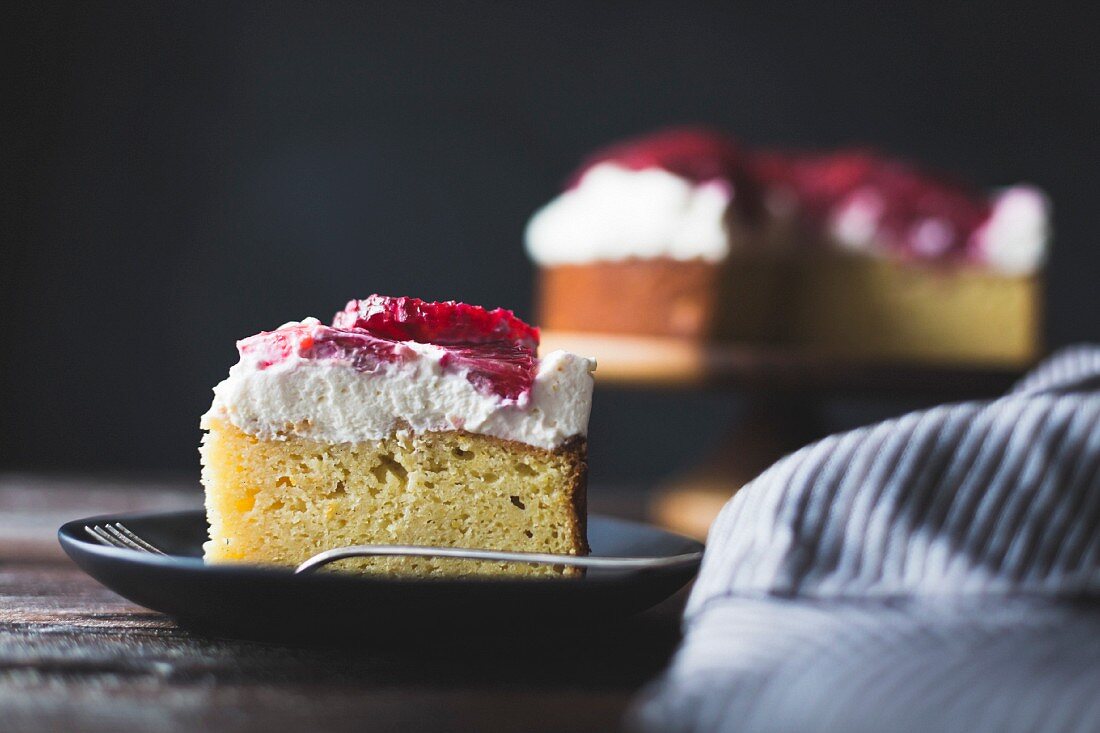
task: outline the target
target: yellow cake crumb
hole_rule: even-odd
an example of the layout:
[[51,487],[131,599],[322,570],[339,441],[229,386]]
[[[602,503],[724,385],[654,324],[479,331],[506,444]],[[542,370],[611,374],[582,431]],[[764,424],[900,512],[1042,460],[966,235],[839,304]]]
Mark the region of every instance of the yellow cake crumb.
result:
[[[554,451],[460,431],[401,435],[377,441],[348,444],[325,444],[294,436],[264,441],[224,421],[211,420],[201,448],[210,540],[203,546],[207,562],[244,562],[293,566],[323,550],[357,544],[403,544],[579,554],[587,553],[585,533],[585,463],[583,438]],[[575,575],[572,568],[428,558],[364,558],[340,561],[331,568],[419,576],[446,576],[476,574]]]

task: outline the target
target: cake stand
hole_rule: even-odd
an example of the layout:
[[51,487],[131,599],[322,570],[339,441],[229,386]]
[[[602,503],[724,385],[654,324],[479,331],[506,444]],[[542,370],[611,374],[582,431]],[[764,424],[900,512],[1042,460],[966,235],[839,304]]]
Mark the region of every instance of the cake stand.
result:
[[820,413],[824,400],[836,397],[889,397],[930,404],[946,401],[996,396],[1006,390],[1022,374],[1023,368],[930,364],[860,360],[815,354],[801,350],[743,344],[704,344],[672,338],[554,331],[541,332],[541,351],[563,349],[586,356],[595,356],[598,362],[597,383],[602,387],[666,390],[706,389],[725,394],[740,394],[746,402],[746,409],[719,444],[718,450],[690,469],[669,479],[654,491],[648,510],[654,520],[671,529],[702,538],[724,502],[737,490],[780,457],[825,434]]

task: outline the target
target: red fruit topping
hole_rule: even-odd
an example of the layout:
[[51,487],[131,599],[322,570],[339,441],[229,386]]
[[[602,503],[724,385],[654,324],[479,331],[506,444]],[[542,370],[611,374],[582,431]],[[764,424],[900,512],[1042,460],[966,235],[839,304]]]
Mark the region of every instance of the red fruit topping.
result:
[[439,362],[446,369],[467,370],[467,379],[480,391],[494,394],[511,401],[521,402],[523,397],[530,393],[537,371],[537,361],[534,350],[505,342],[492,342],[462,347],[455,345],[445,347],[447,352]]
[[366,299],[349,301],[344,310],[336,314],[333,320],[333,327],[362,329],[382,338],[442,345],[511,342],[535,352],[539,342],[539,330],[527,324],[515,316],[513,312],[500,308],[490,311],[484,308],[454,301],[438,302],[426,302],[416,298],[373,295]]
[[631,170],[659,168],[696,183],[719,181],[730,183],[735,193],[734,203],[739,212],[753,222],[761,212],[759,189],[750,174],[746,157],[731,138],[718,132],[704,128],[673,128],[624,141],[599,151],[588,159],[572,179],[570,187],[575,187],[587,170],[601,163],[611,162]]
[[413,298],[395,298],[373,295],[366,299],[350,301],[344,310],[336,314],[331,327],[315,323],[303,323],[256,335],[237,343],[241,352],[257,360],[261,370],[295,355],[303,359],[347,361],[360,371],[374,372],[380,365],[414,357],[416,352],[408,346],[409,342],[431,344],[444,349],[439,364],[446,370],[466,372],[466,378],[481,392],[497,395],[508,401],[523,402],[531,390],[537,370],[538,330],[504,309],[491,310],[454,301],[433,303]]
[[539,341],[539,331],[516,317],[512,311],[499,308],[494,310],[452,301],[426,302],[416,298],[373,295],[363,300],[353,300],[334,317],[333,325],[338,328],[364,330],[377,338],[433,344],[446,349],[441,366],[466,371],[468,380],[483,391],[495,393],[507,399],[516,400],[530,391],[537,368],[536,353]]
[[237,342],[241,355],[248,355],[255,359],[259,368],[264,369],[295,355],[304,359],[320,360],[329,359],[348,361],[361,371],[375,371],[380,364],[395,362],[413,353],[402,344],[377,338],[365,332],[337,329],[317,323],[304,323],[285,327],[269,332],[263,332]]
[[599,163],[612,162],[632,170],[642,170],[648,168],[660,168],[698,183],[714,180],[733,180],[744,169],[744,158],[736,144],[729,138],[719,133],[701,128],[674,128],[623,141],[597,152],[587,160],[581,169],[581,173]]
[[989,217],[991,210],[988,200],[981,193],[943,175],[919,169],[908,163],[862,149],[823,155],[787,155],[771,153],[758,156],[755,165],[759,177],[767,185],[789,188],[798,199],[801,213],[812,227],[824,227],[845,206],[855,203],[871,202],[877,211],[873,235],[876,242],[901,255],[916,258],[965,257],[972,235]]

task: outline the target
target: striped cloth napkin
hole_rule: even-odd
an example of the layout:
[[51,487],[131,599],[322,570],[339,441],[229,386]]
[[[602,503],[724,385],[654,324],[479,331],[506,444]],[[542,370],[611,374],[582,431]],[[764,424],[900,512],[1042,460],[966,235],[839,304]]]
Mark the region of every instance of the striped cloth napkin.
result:
[[704,561],[685,613],[685,638],[669,670],[638,699],[631,713],[632,726],[646,731],[997,731],[1100,731],[1100,605],[1093,601],[1100,596],[1100,347],[1075,347],[1050,358],[1001,399],[941,406],[824,439],[781,460],[736,494],[711,529]]

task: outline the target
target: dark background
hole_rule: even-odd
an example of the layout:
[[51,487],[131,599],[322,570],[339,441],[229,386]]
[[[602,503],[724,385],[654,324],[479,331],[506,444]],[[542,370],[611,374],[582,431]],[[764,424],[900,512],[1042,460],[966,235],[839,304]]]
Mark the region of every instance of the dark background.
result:
[[[3,325],[0,469],[197,470],[198,418],[235,356],[234,339],[308,315],[327,318],[350,297],[378,292],[508,306],[529,317],[532,271],[520,244],[525,221],[557,188],[584,152],[618,137],[671,123],[702,121],[728,128],[750,144],[828,145],[866,141],[964,174],[984,186],[1028,180],[1046,188],[1055,203],[1057,235],[1049,273],[1048,334],[1053,345],[1100,336],[1100,250],[1095,235],[1100,227],[1100,75],[1095,52],[1097,16],[1040,3],[754,3],[438,2],[169,3],[141,1],[105,5],[32,3],[4,11],[4,47],[15,56],[5,67],[3,173],[5,207],[0,280]],[[731,396],[598,391],[592,430],[592,469],[597,480],[649,480],[702,451],[739,407]],[[837,412],[839,424],[901,409],[901,404],[877,401]]]

